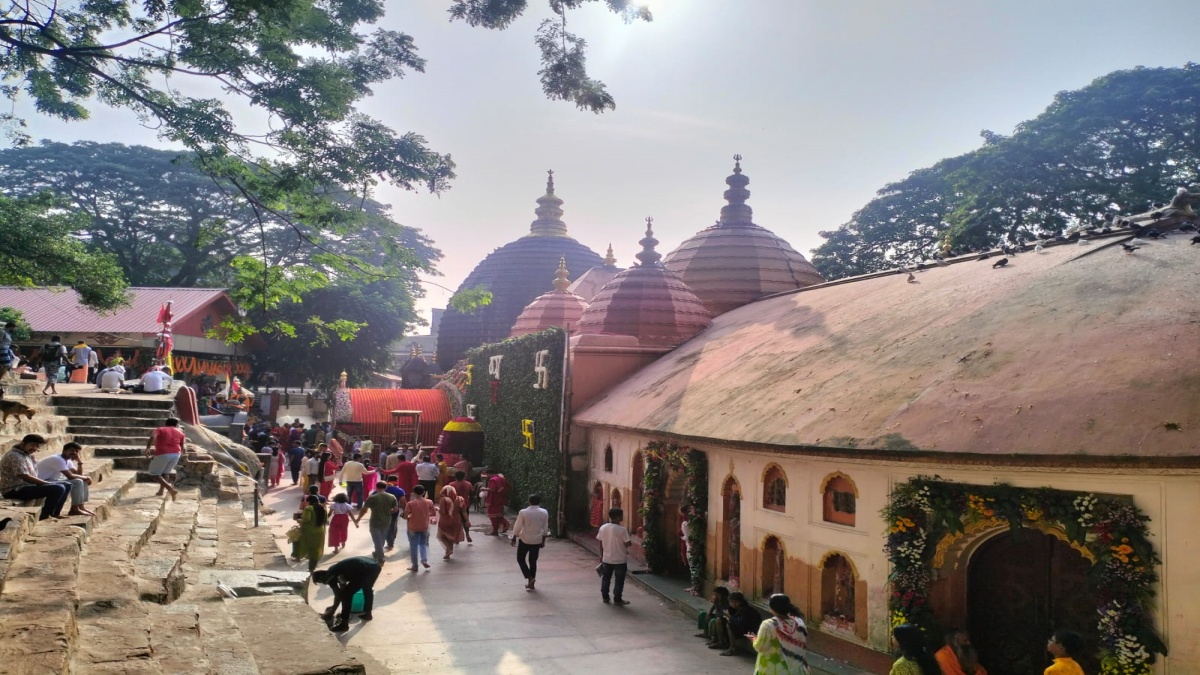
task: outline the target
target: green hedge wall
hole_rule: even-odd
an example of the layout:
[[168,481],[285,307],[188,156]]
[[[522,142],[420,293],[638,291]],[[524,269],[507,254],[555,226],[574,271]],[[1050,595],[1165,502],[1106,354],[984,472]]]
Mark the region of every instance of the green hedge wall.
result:
[[[529,494],[536,492],[542,494],[542,505],[549,511],[551,529],[558,535],[558,508],[562,457],[560,451],[564,349],[566,345],[566,334],[561,328],[552,328],[545,331],[479,347],[468,352],[468,363],[472,366],[471,379],[464,396],[464,403],[476,405],[476,418],[486,433],[485,461],[487,468],[503,472],[512,486],[510,506],[515,509],[524,508]],[[535,389],[535,354],[543,350],[550,350],[545,362],[548,378],[546,389]],[[492,378],[488,371],[490,356],[502,355],[496,403],[492,403]],[[524,418],[534,421],[534,450],[525,449],[522,428]]]

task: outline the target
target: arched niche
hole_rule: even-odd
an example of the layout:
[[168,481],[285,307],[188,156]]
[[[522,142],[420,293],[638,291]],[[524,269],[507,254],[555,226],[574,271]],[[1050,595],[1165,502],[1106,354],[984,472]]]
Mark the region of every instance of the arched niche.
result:
[[838,629],[854,631],[857,615],[857,587],[859,576],[856,568],[849,556],[839,552],[830,552],[824,556],[820,563],[821,585],[821,598],[820,609],[823,628],[827,623]]
[[788,480],[785,473],[779,465],[771,463],[764,469],[762,477],[762,505],[764,509],[780,512],[786,512]]
[[607,444],[604,451],[603,464],[604,471],[612,473],[614,466],[613,449],[611,444]]
[[740,484],[733,475],[729,475],[722,484],[721,492],[722,500],[722,535],[720,558],[720,578],[727,582],[740,581],[741,539],[741,520],[742,494]]
[[761,597],[767,598],[776,593],[785,593],[785,562],[786,552],[782,541],[776,535],[767,535],[764,539],[760,548],[761,568],[759,588]]
[[821,484],[823,521],[831,523],[852,527],[856,525],[856,516],[858,492],[857,486],[847,475],[840,472],[835,472],[825,477]]

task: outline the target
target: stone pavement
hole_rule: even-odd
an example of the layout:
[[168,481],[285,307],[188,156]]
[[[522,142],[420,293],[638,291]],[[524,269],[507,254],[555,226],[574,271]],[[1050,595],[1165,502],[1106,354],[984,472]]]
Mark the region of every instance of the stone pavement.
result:
[[[487,522],[482,514],[473,513],[475,544],[458,547],[451,561],[442,561],[443,548],[431,537],[430,570],[408,573],[408,549],[402,522],[400,537],[376,585],[374,621],[364,623],[355,618],[341,641],[374,659],[389,673],[553,674],[564,673],[624,673],[641,675],[675,673],[751,673],[754,665],[750,657],[722,657],[693,635],[697,629],[674,606],[629,580],[625,596],[632,604],[621,608],[600,603],[595,556],[573,542],[551,539],[540,555],[537,592],[526,592],[508,538],[489,537],[480,532]],[[300,493],[290,486],[269,492],[263,502],[278,511],[266,519],[282,544]],[[351,526],[349,548],[322,561],[322,567],[347,556],[370,554],[370,540],[365,521],[358,530]],[[331,603],[329,588],[322,585],[309,597],[315,612]]]

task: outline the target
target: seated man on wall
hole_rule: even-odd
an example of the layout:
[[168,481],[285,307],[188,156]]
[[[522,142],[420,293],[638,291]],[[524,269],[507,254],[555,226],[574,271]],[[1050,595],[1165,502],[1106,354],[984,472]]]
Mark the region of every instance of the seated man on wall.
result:
[[39,520],[61,517],[60,513],[69,495],[70,489],[66,483],[46,481],[38,478],[36,466],[33,455],[46,444],[45,438],[36,434],[28,434],[15,446],[0,458],[0,495],[5,498],[26,501],[44,499]]
[[139,384],[134,386],[132,390],[135,393],[158,394],[169,394],[173,382],[172,377],[168,373],[158,369],[151,369],[144,373]]
[[38,478],[45,481],[63,483],[68,486],[71,504],[67,516],[96,515],[85,508],[89,495],[89,487],[92,482],[91,478],[84,474],[80,457],[81,445],[74,442],[69,442],[63,446],[61,454],[49,456],[39,461],[36,466]]

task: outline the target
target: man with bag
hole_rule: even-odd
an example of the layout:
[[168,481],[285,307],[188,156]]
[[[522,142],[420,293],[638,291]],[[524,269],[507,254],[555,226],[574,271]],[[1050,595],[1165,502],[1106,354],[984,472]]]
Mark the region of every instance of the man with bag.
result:
[[520,511],[513,527],[511,545],[517,547],[517,560],[523,575],[527,579],[526,590],[531,591],[535,590],[538,557],[549,533],[548,523],[549,517],[548,512],[540,506],[541,496],[536,493],[529,496],[528,507]]
[[60,340],[59,336],[55,335],[51,337],[51,342],[43,346],[41,354],[41,360],[45,371],[46,383],[42,391],[43,395],[51,394],[57,396],[56,384],[60,377],[60,371],[67,361],[67,350]]

